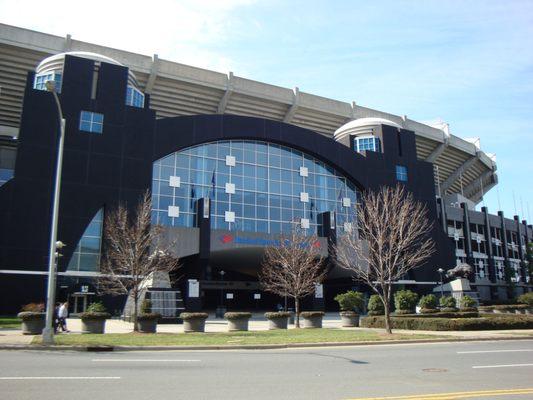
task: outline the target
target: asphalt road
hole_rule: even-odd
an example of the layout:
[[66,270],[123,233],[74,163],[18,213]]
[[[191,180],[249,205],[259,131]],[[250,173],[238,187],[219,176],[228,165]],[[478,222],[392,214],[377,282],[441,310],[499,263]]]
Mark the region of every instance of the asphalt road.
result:
[[[343,399],[408,395],[423,395],[459,392],[492,391],[475,398],[482,399],[533,399],[533,340],[394,345],[277,350],[223,351],[122,352],[94,353],[47,351],[0,351],[0,396],[1,400],[96,399],[113,400],[162,399]],[[511,389],[517,392],[491,392]],[[464,397],[438,397],[442,398],[468,398]]]

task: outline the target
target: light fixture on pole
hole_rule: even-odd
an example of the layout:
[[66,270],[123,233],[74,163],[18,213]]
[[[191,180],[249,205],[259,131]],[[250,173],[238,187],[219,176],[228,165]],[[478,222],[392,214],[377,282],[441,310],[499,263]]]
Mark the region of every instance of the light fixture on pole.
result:
[[438,268],[437,272],[439,273],[440,277],[440,284],[441,294],[441,298],[444,297],[443,290],[443,276],[444,270],[442,268]]
[[65,120],[63,116],[61,105],[57,93],[54,81],[47,81],[45,84],[47,90],[52,93],[57,107],[60,125],[60,134],[58,144],[58,150],[55,176],[51,226],[49,250],[48,281],[47,293],[46,316],[45,327],[42,332],[42,336],[43,344],[50,345],[54,343],[53,317],[54,313],[56,279],[56,269],[58,257],[56,255],[57,249],[63,247],[63,243],[57,241],[57,228],[58,222],[59,200],[61,181],[62,163],[65,132]]

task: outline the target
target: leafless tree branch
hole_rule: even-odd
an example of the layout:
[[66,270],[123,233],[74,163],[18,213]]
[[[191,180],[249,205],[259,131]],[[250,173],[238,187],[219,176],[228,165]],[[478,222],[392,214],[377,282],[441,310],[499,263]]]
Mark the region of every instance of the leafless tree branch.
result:
[[146,190],[138,204],[135,213],[129,213],[127,208],[121,204],[107,215],[104,223],[105,241],[104,254],[100,269],[101,275],[98,280],[98,288],[101,293],[116,295],[131,295],[134,301],[134,309],[133,314],[134,330],[137,331],[138,304],[142,292],[144,280],[156,272],[170,272],[178,268],[179,264],[178,259],[172,255],[167,247],[163,247],[160,241],[162,226],[151,226],[151,197],[150,192]]
[[342,236],[339,240],[335,250],[337,262],[342,267],[352,272],[354,279],[368,285],[381,299],[385,307],[385,316],[387,332],[391,333],[390,322],[390,307],[392,283],[403,278],[409,271],[422,265],[434,253],[434,243],[430,236],[432,225],[428,219],[426,207],[421,203],[415,200],[410,192],[406,191],[402,184],[395,187],[382,187],[378,192],[369,191],[364,194],[361,203],[357,204],[353,218],[356,223],[357,228]]
[[286,296],[294,298],[295,302],[296,321],[296,327],[299,328],[300,299],[314,293],[317,284],[322,282],[326,273],[323,263],[324,259],[320,254],[320,243],[316,234],[308,235],[295,224],[290,234],[281,235],[279,245],[267,247],[259,278],[264,290],[274,293],[280,296]]

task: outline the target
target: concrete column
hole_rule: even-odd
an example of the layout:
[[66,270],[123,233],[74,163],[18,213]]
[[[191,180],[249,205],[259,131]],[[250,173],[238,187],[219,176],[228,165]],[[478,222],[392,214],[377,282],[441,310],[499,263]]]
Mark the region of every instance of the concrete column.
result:
[[474,270],[472,274],[469,278],[470,282],[475,282],[475,269],[476,267],[474,261],[472,249],[471,238],[470,224],[468,208],[466,203],[461,203],[461,207],[463,211],[463,231],[465,239],[465,246],[466,260],[469,265],[473,267]]
[[526,256],[522,246],[524,245],[523,241],[522,240],[521,229],[521,225],[520,221],[519,216],[515,215],[514,218],[516,226],[517,232],[517,241],[520,261],[520,268],[521,282],[526,283],[527,272],[526,265]]
[[486,246],[486,252],[488,256],[488,265],[489,279],[491,283],[496,283],[496,264],[494,258],[492,247],[492,242],[490,230],[490,225],[489,220],[488,211],[487,207],[482,207],[481,210],[484,215],[485,236]]

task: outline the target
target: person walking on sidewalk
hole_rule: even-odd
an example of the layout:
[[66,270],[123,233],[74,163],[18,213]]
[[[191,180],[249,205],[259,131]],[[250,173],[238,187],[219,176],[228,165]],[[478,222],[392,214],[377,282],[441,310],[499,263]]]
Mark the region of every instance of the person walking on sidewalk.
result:
[[63,332],[70,332],[67,328],[66,321],[67,316],[68,318],[68,302],[65,302],[60,306],[58,314],[59,326]]

